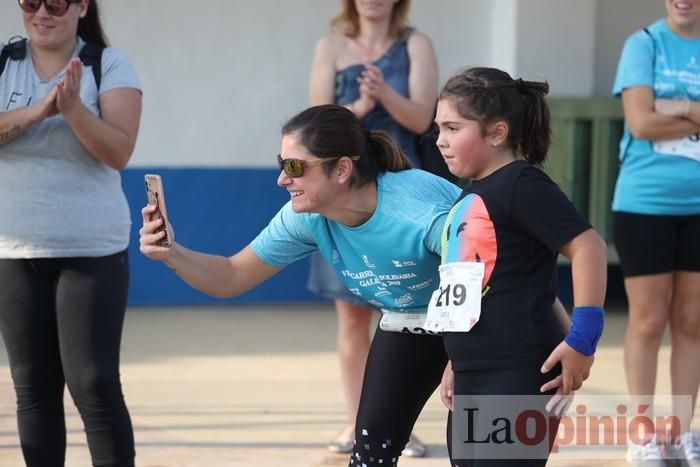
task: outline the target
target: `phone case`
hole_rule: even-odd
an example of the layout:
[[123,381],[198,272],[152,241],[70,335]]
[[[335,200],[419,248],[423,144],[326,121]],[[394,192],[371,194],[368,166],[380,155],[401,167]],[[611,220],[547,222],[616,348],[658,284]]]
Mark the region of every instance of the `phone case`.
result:
[[159,208],[154,215],[153,219],[164,218],[164,225],[159,228],[158,231],[166,230],[166,236],[157,242],[158,246],[171,247],[172,232],[168,220],[163,184],[160,176],[156,174],[145,174],[145,184],[148,202],[151,205],[155,205]]

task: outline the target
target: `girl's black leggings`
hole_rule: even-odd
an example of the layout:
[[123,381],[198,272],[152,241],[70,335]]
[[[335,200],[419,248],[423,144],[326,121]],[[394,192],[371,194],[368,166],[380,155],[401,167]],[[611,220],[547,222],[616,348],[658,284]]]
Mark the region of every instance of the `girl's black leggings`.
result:
[[94,466],[133,467],[135,454],[132,426],[122,393],[119,372],[120,343],[125,311],[129,276],[127,253],[123,252],[103,257],[27,259],[0,259],[0,330],[8,354],[17,400],[17,419],[22,450],[27,467],[64,467],[66,436],[63,402],[64,387],[67,386],[82,418]]
[[[462,401],[455,401],[455,411],[449,414],[447,439],[452,467],[545,467],[552,446],[548,435],[558,429],[559,419],[546,412],[545,405],[555,390],[542,394],[538,391],[541,386],[561,373],[559,364],[547,374],[541,374],[540,368],[546,357],[539,361],[517,367],[509,368],[480,369],[465,371],[454,371],[454,392],[457,397],[463,397]],[[497,458],[502,453],[497,442],[481,444],[461,444],[457,450],[454,441],[463,443],[470,437],[468,433],[474,433],[472,441],[484,441],[484,435],[504,426],[503,423],[497,423],[490,417],[480,418],[478,414],[491,413],[500,406],[507,407],[517,407],[542,414],[541,420],[547,420],[547,430],[536,447],[530,447],[526,458]],[[511,429],[508,433],[515,443],[521,442],[513,432],[515,415],[520,412],[505,410],[511,423]],[[474,416],[470,418],[464,411],[465,399]],[[464,458],[465,451],[471,453]],[[500,432],[501,439],[506,433]]]

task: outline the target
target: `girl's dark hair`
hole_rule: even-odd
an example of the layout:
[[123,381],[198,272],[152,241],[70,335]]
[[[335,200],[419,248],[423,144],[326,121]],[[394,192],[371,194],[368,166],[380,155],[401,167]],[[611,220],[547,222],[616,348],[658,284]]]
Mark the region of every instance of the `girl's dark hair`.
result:
[[108,47],[108,42],[100,21],[98,3],[97,5],[97,0],[90,0],[88,6],[87,12],[84,18],[79,19],[77,35],[87,43],[95,44],[104,47]]
[[[320,158],[329,158],[341,156],[360,156],[355,162],[350,186],[361,186],[376,179],[379,174],[388,171],[395,172],[410,168],[411,162],[387,133],[380,130],[371,131],[364,129],[356,115],[345,107],[333,104],[328,104],[308,108],[290,119],[282,128],[282,135],[294,135],[302,145],[306,147],[311,154]],[[337,159],[323,165],[326,174],[330,174],[337,163]]]
[[550,112],[544,96],[549,92],[548,82],[537,82],[514,79],[506,72],[494,68],[478,67],[464,70],[451,77],[444,86],[440,94],[440,99],[451,101],[461,116],[466,119],[477,121],[484,137],[490,124],[500,121],[505,121],[509,128],[507,143],[514,152],[531,163],[539,166],[545,161],[551,141]]

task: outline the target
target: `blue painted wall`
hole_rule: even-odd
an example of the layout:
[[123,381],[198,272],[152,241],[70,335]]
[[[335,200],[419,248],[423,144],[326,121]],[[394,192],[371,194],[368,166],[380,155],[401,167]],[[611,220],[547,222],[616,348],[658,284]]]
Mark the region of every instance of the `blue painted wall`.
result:
[[208,296],[193,289],[161,263],[149,260],[138,251],[138,231],[142,224],[140,210],[147,203],[144,188],[144,173],[158,173],[162,177],[166,194],[168,213],[178,242],[187,247],[212,254],[231,255],[249,243],[289,198],[287,191],[275,185],[279,172],[275,169],[238,169],[148,168],[141,167],[122,171],[123,187],[132,212],[132,226],[129,253],[131,274],[129,305],[185,305],[202,304],[319,302],[319,298],[307,291],[308,259],[293,264],[283,270],[269,281],[236,298],[223,300]]
[[[243,303],[248,304],[322,302],[320,298],[307,291],[306,284],[308,273],[308,258],[287,267],[267,282],[236,298],[224,300],[208,296],[193,289],[162,264],[148,259],[138,251],[138,230],[141,225],[140,211],[146,202],[144,187],[144,173],[158,173],[162,176],[166,193],[168,211],[178,242],[192,249],[214,254],[231,255],[245,246],[263,229],[278,210],[289,198],[288,192],[276,185],[278,169],[250,169],[136,168],[122,171],[123,186],[132,212],[132,227],[129,251],[131,275],[129,305],[182,305]],[[611,266],[608,273],[608,300],[625,300],[620,267]],[[566,305],[572,302],[571,272],[569,266],[559,266],[558,295]]]

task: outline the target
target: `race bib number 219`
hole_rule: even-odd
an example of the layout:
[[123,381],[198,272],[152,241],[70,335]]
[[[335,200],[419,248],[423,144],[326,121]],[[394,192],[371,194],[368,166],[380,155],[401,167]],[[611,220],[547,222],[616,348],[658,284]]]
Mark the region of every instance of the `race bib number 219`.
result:
[[439,269],[440,275],[440,287],[434,291],[428,307],[427,318],[425,324],[425,329],[432,332],[468,332],[479,321],[481,309],[481,293],[485,267],[482,262],[457,262],[441,265]]

